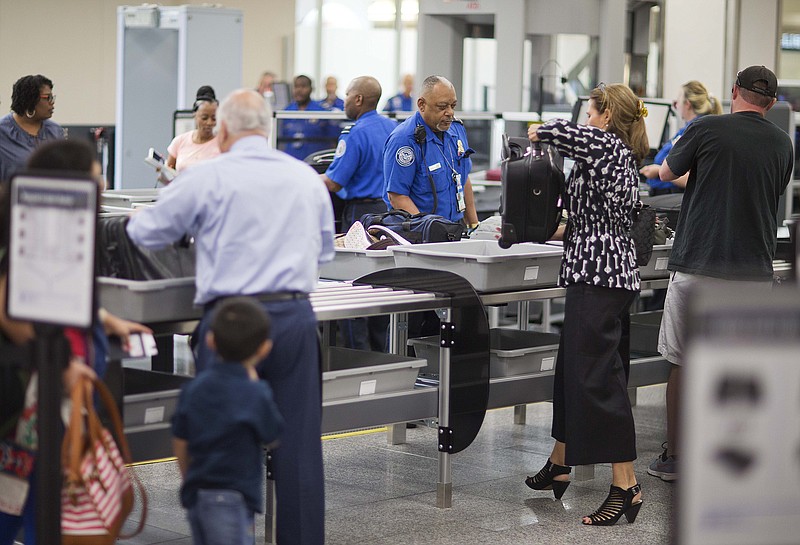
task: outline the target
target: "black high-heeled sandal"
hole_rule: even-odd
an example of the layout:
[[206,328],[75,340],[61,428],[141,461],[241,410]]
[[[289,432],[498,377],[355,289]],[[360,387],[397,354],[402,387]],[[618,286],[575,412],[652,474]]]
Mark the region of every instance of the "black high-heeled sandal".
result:
[[571,467],[554,464],[548,459],[544,467],[534,476],[528,476],[525,482],[527,486],[535,490],[552,490],[556,499],[560,499],[569,485],[571,481],[560,481],[554,480],[554,477],[560,475],[569,475],[571,472]]
[[613,526],[624,514],[629,524],[634,522],[642,505],[643,499],[633,504],[633,498],[641,492],[641,486],[637,484],[625,490],[617,486],[611,485],[609,494],[601,506],[593,514],[586,516],[592,521],[588,523],[583,520],[583,524],[594,526]]

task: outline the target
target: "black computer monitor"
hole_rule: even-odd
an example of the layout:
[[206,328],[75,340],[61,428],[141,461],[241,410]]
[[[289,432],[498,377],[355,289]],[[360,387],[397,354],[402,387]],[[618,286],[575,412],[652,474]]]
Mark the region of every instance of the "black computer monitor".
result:
[[[672,114],[671,102],[667,100],[655,99],[642,99],[648,111],[648,115],[644,118],[649,142],[651,150],[658,150],[661,146],[669,137],[669,119]],[[572,115],[572,121],[576,123],[586,123],[589,97],[583,96],[578,98],[573,108]]]

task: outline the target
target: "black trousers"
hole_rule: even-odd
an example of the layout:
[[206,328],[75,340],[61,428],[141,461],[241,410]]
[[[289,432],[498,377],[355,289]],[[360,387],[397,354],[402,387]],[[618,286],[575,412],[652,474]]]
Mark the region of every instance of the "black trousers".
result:
[[[389,316],[382,315],[366,318],[356,318],[337,321],[342,337],[343,345],[348,348],[386,352],[388,344],[388,334]],[[342,216],[342,232],[346,232],[356,221],[360,220],[361,216],[368,213],[382,213],[387,211],[387,207],[383,199],[371,199],[367,200],[346,200]]]
[[628,290],[597,287],[586,284],[569,285],[566,291],[564,323],[561,335],[554,380],[552,437],[566,444],[566,465],[578,465],[633,461],[636,457],[635,428],[627,388],[630,365],[629,360],[629,308],[637,293]]

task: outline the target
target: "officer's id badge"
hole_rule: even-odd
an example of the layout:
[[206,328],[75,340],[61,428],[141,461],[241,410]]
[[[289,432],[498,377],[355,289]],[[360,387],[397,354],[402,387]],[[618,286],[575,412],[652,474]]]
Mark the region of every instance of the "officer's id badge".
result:
[[460,156],[464,154],[465,153],[465,149],[461,140],[459,138],[457,141],[457,152]]
[[465,212],[466,208],[465,196],[463,186],[461,182],[461,176],[459,173],[453,172],[452,176],[454,182],[456,186],[457,193],[456,193],[458,212]]
[[344,155],[346,151],[346,141],[342,139],[338,142],[335,153],[335,157],[340,157]]
[[403,146],[397,150],[396,155],[396,162],[402,167],[407,167],[414,163],[415,157],[413,149],[409,146]]

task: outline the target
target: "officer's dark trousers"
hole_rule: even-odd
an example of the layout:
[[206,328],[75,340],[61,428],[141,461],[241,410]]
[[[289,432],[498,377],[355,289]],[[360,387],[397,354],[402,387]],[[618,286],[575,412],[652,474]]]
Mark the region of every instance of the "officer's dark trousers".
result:
[[566,444],[566,465],[576,465],[633,461],[636,457],[635,430],[627,388],[629,369],[629,309],[636,293],[628,290],[603,288],[582,284],[567,286],[564,319],[555,371],[553,402],[552,437]]
[[[277,545],[297,544],[315,545],[324,543],[324,482],[321,439],[321,376],[317,322],[309,301],[302,299],[261,303],[271,316],[273,347],[272,352],[258,367],[259,375],[271,385],[277,406],[286,423],[277,448],[272,453],[272,465],[275,478],[277,509]],[[208,328],[210,312],[206,312],[198,330],[202,340]],[[198,371],[202,368],[199,359],[208,359],[209,351],[198,357]]]
[[[345,320],[339,320],[337,323],[340,328],[345,347],[350,348],[383,352],[387,351],[387,336],[389,320],[388,316],[375,316],[367,318],[357,318]],[[382,213],[387,211],[387,206],[382,199],[359,199],[346,201],[342,217],[343,232],[347,231],[354,222],[359,220],[362,215],[369,213]]]

